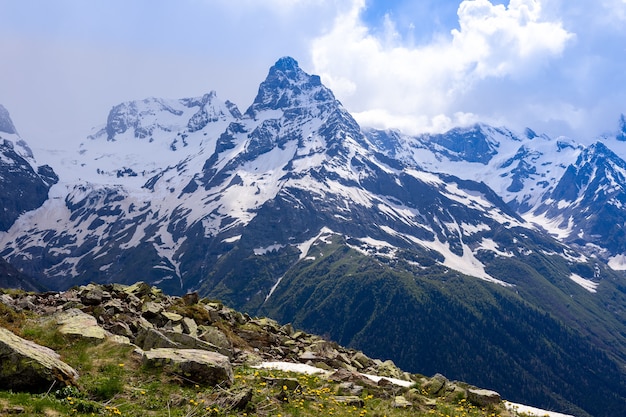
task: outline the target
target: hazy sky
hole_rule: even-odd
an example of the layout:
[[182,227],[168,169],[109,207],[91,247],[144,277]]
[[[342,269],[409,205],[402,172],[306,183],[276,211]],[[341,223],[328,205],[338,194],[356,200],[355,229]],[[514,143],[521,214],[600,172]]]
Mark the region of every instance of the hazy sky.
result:
[[92,127],[103,124],[111,107],[121,102],[149,97],[179,98],[198,96],[215,89],[220,98],[233,100],[243,111],[250,105],[270,66],[281,56],[292,55],[306,72],[318,74],[362,125],[400,128],[410,132],[443,130],[456,125],[482,121],[518,129],[528,126],[539,132],[583,139],[616,129],[619,115],[626,112],[626,0],[276,0],[0,0],[0,103],[8,109],[19,132],[27,142],[52,147],[57,140],[88,136]]

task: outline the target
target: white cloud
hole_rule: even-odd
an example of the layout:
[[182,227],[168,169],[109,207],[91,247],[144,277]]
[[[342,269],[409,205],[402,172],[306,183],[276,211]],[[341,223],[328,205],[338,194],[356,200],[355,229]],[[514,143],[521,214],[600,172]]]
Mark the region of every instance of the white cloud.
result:
[[476,119],[470,109],[455,108],[456,101],[469,95],[478,81],[491,78],[506,78],[519,79],[533,74],[543,64],[560,55],[573,36],[557,21],[548,21],[542,15],[541,0],[511,0],[508,6],[494,5],[489,0],[466,0],[461,2],[458,9],[459,29],[452,30],[449,36],[435,38],[430,44],[414,46],[405,45],[388,15],[382,33],[374,35],[362,21],[361,14],[366,6],[364,0],[353,0],[351,9],[336,18],[332,29],[312,42],[312,58],[314,69],[361,122],[381,126],[397,126],[410,127],[414,130],[437,130],[448,126],[442,120],[456,122]]

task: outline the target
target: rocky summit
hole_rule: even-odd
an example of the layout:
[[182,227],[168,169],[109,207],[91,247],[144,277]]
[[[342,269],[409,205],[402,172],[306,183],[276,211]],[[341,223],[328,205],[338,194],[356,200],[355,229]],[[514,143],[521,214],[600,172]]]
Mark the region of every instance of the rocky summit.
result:
[[[496,392],[449,380],[440,374],[430,377],[404,372],[388,360],[372,359],[364,354],[267,318],[254,318],[236,311],[219,302],[200,298],[196,292],[179,297],[166,295],[160,290],[141,282],[130,286],[89,284],[62,292],[33,293],[5,291],[0,298],[0,412],[27,415],[57,415],[54,410],[69,410],[73,416],[97,412],[106,415],[192,415],[212,416],[233,415],[313,415],[331,404],[337,415],[367,414],[371,410],[386,410],[391,415],[427,415],[455,411],[446,415],[515,416],[514,407],[504,402]],[[13,391],[33,393],[27,404],[39,404],[47,397],[46,406],[18,405]],[[150,390],[169,397],[158,399],[167,409],[158,410],[159,404],[144,404],[143,399]],[[118,384],[107,392],[103,386],[113,385],[112,381]],[[180,398],[192,392],[193,399]]]

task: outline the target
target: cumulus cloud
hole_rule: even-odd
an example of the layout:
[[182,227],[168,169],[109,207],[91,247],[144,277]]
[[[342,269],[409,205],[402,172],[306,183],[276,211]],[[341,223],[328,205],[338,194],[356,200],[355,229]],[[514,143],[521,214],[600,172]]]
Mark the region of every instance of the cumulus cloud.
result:
[[479,117],[469,109],[457,108],[456,103],[469,95],[480,81],[493,78],[522,79],[531,75],[545,63],[559,56],[574,37],[558,20],[547,20],[542,13],[541,0],[511,0],[508,6],[492,4],[489,0],[463,0],[458,7],[458,28],[451,30],[449,36],[438,36],[429,43],[413,46],[404,43],[390,16],[386,17],[383,33],[372,33],[360,18],[367,4],[362,0],[353,0],[351,9],[338,16],[330,30],[312,42],[312,60],[314,69],[335,92],[361,123],[382,127],[399,127],[414,131],[433,131],[448,128],[453,125],[475,121]]

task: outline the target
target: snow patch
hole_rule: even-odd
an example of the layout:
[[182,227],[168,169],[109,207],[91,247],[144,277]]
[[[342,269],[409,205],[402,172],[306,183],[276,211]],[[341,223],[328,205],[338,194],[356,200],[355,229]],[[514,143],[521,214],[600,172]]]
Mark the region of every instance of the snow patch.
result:
[[595,293],[597,288],[599,284],[595,282],[572,273],[569,278],[588,291],[592,293]]
[[616,271],[621,271],[626,270],[626,255],[622,254],[619,254],[609,258],[608,265],[611,268]]
[[275,244],[262,248],[256,248],[253,250],[255,255],[263,255],[269,252],[277,251],[285,247],[285,245],[279,244]]
[[511,287],[513,285],[493,277],[486,273],[484,266],[474,255],[469,246],[462,242],[463,253],[461,257],[450,250],[449,245],[437,239],[433,241],[428,241],[417,238],[414,236],[402,234],[386,226],[381,227],[387,234],[398,236],[427,248],[434,250],[444,256],[444,260],[443,265],[467,275],[475,277],[507,287]]
[[544,410],[537,408],[520,404],[514,403],[508,401],[504,401],[505,407],[509,410],[514,412],[518,414],[523,414],[534,417],[574,417],[573,415],[565,414],[560,413],[551,411]]

